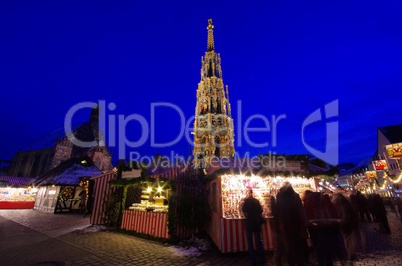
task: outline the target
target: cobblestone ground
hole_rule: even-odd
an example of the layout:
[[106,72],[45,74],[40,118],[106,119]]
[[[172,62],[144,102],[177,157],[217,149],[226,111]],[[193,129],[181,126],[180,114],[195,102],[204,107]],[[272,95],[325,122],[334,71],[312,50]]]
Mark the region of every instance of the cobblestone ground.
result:
[[358,259],[355,265],[402,265],[402,222],[400,218],[396,217],[395,213],[388,211],[388,218],[391,231],[390,235],[380,233],[379,225],[376,223],[369,223],[365,225],[366,227],[364,231],[366,238],[366,252],[363,252],[361,247],[358,254]]
[[[33,210],[0,210],[0,265],[148,265],[250,265],[246,254],[238,254],[224,255],[213,252],[205,252],[191,253],[181,252],[173,246],[143,239],[128,235],[110,231],[88,230],[89,218],[74,214],[48,214]],[[391,236],[378,232],[378,224],[374,223],[366,224],[365,232],[366,240],[366,252],[359,250],[358,259],[353,265],[402,265],[402,222],[393,213],[389,212],[388,217],[392,232]],[[270,252],[267,256],[267,265],[272,265],[272,255]],[[311,264],[315,266],[313,253],[311,255]]]

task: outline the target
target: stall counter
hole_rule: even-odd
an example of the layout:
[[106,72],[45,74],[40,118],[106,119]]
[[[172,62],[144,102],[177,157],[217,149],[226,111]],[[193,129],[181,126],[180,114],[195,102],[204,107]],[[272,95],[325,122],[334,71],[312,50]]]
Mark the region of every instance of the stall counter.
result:
[[151,236],[169,239],[168,231],[167,222],[168,221],[167,217],[167,213],[155,212],[148,212],[132,210],[126,210],[123,212],[123,216],[121,225],[121,229],[133,231],[140,233],[147,234]]
[[[221,244],[220,249],[222,253],[240,252],[247,251],[247,245],[245,229],[245,219],[229,219],[221,218],[220,226],[221,228]],[[266,250],[274,250],[275,248],[273,229],[273,218],[267,218],[265,223],[262,226],[262,238],[265,251]]]

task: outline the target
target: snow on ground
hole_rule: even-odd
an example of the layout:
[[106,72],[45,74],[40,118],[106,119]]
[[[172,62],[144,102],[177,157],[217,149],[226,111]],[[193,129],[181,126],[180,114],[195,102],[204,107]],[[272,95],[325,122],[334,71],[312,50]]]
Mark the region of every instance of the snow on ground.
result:
[[80,229],[75,230],[74,232],[81,234],[89,233],[94,232],[103,231],[107,229],[107,227],[102,225],[94,225],[90,226]]
[[211,245],[209,241],[205,239],[201,239],[196,237],[191,238],[191,239],[183,241],[178,244],[174,246],[170,247],[173,252],[181,256],[198,256],[202,255],[202,253],[210,249]]
[[203,253],[195,247],[186,247],[188,248],[176,246],[172,246],[171,248],[170,246],[171,251],[176,254],[180,256],[187,256],[196,257],[201,255]]

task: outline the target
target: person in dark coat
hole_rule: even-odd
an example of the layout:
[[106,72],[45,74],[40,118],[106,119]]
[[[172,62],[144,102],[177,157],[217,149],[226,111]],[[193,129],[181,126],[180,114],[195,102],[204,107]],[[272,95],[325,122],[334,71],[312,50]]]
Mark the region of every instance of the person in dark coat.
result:
[[[262,215],[263,209],[259,200],[253,197],[253,192],[250,188],[247,193],[247,197],[244,201],[242,208],[242,210],[246,218],[245,225],[248,250],[252,265],[256,265],[258,256],[261,263],[265,263],[265,259],[264,250],[261,238],[261,226],[265,220]],[[254,239],[257,245],[254,249]]]
[[360,192],[358,191],[356,194],[358,202],[358,209],[360,217],[360,221],[364,223],[366,221],[365,219],[366,217],[368,222],[372,222],[372,219],[369,210],[368,205],[368,201],[366,197]]
[[395,200],[399,215],[399,217],[401,220],[402,222],[402,199],[401,201],[400,197],[396,197]]
[[358,229],[359,223],[359,217],[358,213],[351,203],[344,195],[340,193],[336,193],[332,198],[332,202],[337,212],[337,214],[340,220],[340,225],[341,231],[343,235],[345,245],[347,253],[347,260],[352,261],[356,259],[356,243],[357,235],[359,228]]
[[87,194],[85,189],[83,190],[79,193],[80,201],[79,205],[80,209],[81,212],[85,214],[86,212],[86,208]]
[[292,186],[289,182],[285,182],[283,186],[280,189],[277,195],[277,207],[280,225],[285,244],[285,256],[289,265],[291,266],[296,265],[305,265],[304,250],[304,242],[308,240],[306,239],[307,231],[307,219],[300,196],[294,191]]
[[379,194],[374,194],[373,197],[373,204],[377,219],[377,221],[379,224],[380,228],[380,232],[387,234],[391,234],[391,232],[388,221],[387,217],[387,213],[383,200]]
[[373,222],[378,222],[377,213],[375,209],[374,202],[374,198],[373,194],[371,194],[367,196],[368,208],[370,213],[372,217]]
[[346,258],[346,251],[342,235],[340,229],[340,221],[338,218],[337,213],[331,202],[329,196],[320,192],[312,192],[304,201],[304,205],[308,221],[308,228],[315,252],[316,252],[317,260],[319,266],[330,266],[334,265],[333,261],[337,258]]
[[271,210],[271,214],[273,218],[273,224],[274,240],[276,245],[274,253],[274,264],[277,266],[282,266],[282,265],[284,258],[284,246],[283,239],[281,235],[280,230],[279,215],[276,203],[276,200],[274,196],[271,196],[270,200]]

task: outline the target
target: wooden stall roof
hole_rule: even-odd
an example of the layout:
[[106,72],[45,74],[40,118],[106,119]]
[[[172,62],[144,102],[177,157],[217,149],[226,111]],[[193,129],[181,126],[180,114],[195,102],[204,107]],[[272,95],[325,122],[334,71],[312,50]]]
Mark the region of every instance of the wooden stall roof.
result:
[[58,166],[45,174],[37,178],[34,182],[34,186],[57,185],[78,185],[83,177],[92,177],[97,176],[102,174],[102,171],[97,168],[94,164],[92,160],[87,156],[82,157],[70,159],[62,163]]
[[207,175],[210,175],[217,171],[217,170],[222,169],[230,170],[236,172],[254,172],[259,171],[261,167],[260,166],[259,159],[258,157],[250,158],[220,158],[214,157],[211,161],[211,162],[207,171]]
[[262,170],[259,166],[259,158],[216,158],[216,157],[211,160],[210,166],[208,167],[204,181],[207,182],[211,181],[220,176],[224,174],[242,174],[247,175],[256,174],[260,174]]
[[8,184],[8,186],[15,187],[27,187],[31,185],[34,179],[34,178],[21,177],[9,176],[0,176],[0,182],[7,182]]
[[179,164],[171,164],[167,166],[159,164],[151,164],[151,165],[147,167],[147,170],[146,175],[152,178],[160,178],[160,177],[168,179],[172,179],[176,177],[181,173],[182,173],[187,170],[189,166],[191,169],[191,165],[185,163],[181,163]]
[[[283,176],[287,177],[298,176],[305,176],[310,177],[310,173],[312,165],[307,162],[305,165],[303,160],[309,159],[307,155],[277,155],[278,157],[282,157],[286,160],[286,164],[282,163],[275,163],[275,158],[272,156],[273,163],[264,163],[264,157],[238,158],[239,157],[231,158],[221,158],[213,157],[206,172],[206,176],[205,180],[208,182],[224,174],[258,175],[262,177],[269,176]],[[272,159],[268,156],[268,162]]]

